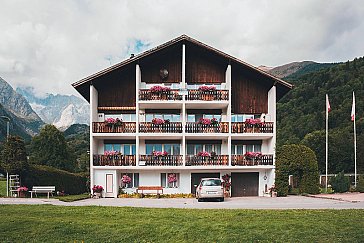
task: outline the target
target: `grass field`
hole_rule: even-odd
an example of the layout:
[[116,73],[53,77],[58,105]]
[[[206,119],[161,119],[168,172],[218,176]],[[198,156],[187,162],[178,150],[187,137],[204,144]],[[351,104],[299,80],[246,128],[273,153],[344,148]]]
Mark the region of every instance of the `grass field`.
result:
[[185,209],[157,209],[135,208],[101,207],[90,206],[86,207],[76,207],[41,205],[0,205],[0,240],[6,242],[23,242],[27,241],[42,242],[174,242],[274,242],[362,242],[364,238],[364,210],[207,210]]

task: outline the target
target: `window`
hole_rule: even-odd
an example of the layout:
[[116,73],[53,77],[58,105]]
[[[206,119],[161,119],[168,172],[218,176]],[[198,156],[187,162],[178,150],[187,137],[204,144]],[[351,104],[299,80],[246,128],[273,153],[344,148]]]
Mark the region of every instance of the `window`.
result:
[[219,114],[188,114],[187,117],[187,121],[190,122],[195,122],[199,121],[200,118],[206,118],[210,119],[214,118],[218,120],[217,121],[221,122],[221,115]]
[[179,122],[181,121],[180,116],[180,114],[146,114],[146,122],[151,122],[154,118],[158,118],[166,120],[167,119],[172,122]]
[[179,182],[180,174],[178,173],[161,173],[161,186],[164,188],[178,188],[179,186]]
[[259,144],[252,145],[248,145],[236,144],[237,145],[232,145],[231,149],[231,153],[237,155],[242,155],[246,153],[247,152],[261,152],[261,145]]
[[139,173],[122,173],[121,176],[121,178],[125,175],[129,177],[130,177],[131,181],[130,183],[124,183],[123,180],[122,178],[121,180],[121,187],[126,188],[132,188],[132,187],[134,188],[139,187]]
[[216,90],[220,90],[222,89],[222,85],[220,84],[209,84],[205,83],[207,84],[187,84],[187,89],[192,90],[196,90],[200,88],[198,87],[205,86],[215,86],[216,88]]
[[147,155],[151,155],[153,152],[154,151],[159,151],[164,152],[164,151],[168,152],[169,155],[180,155],[180,144],[146,144],[146,153]]
[[195,155],[200,152],[204,151],[209,152],[214,152],[218,155],[221,155],[221,144],[187,144],[187,155]]
[[136,114],[105,114],[105,120],[109,118],[114,118],[114,119],[118,118],[121,119],[126,122],[135,122],[136,120]]
[[115,151],[120,152],[125,155],[135,155],[136,153],[136,145],[134,144],[104,144],[104,151]]

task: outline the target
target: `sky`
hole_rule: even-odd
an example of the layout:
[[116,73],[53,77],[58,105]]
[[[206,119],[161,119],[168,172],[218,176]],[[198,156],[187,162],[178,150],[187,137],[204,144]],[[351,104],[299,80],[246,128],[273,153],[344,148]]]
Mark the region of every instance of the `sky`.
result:
[[364,55],[364,5],[360,1],[316,0],[247,0],[209,0],[205,1],[187,0],[182,1],[170,0],[130,0],[84,1],[0,0],[0,76],[14,87],[33,87],[37,96],[43,96],[47,93],[60,94],[78,94],[70,84],[127,58],[133,53],[137,54],[184,34],[203,42],[253,65],[277,66],[296,61],[312,60],[318,62],[338,62],[350,60]]

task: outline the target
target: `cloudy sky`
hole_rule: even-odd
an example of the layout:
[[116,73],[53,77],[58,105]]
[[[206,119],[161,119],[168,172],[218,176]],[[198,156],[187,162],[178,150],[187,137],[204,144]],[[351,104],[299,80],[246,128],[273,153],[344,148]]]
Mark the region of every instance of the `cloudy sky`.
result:
[[0,76],[10,83],[15,88],[19,86],[34,87],[39,96],[47,93],[76,94],[70,84],[84,77],[125,59],[132,53],[138,53],[181,35],[186,34],[205,43],[257,66],[261,65],[276,66],[295,61],[311,60],[319,62],[337,62],[349,60],[364,55],[364,5],[358,1],[314,0],[288,0],[244,1],[240,0],[218,1],[182,1],[168,0],[162,1],[144,0],[118,1],[114,0],[102,1],[57,1],[1,0],[0,15]]

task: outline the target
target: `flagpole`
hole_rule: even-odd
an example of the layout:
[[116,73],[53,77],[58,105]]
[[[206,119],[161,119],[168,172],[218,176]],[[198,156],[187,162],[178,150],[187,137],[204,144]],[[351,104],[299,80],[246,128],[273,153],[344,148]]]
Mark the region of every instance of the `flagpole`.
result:
[[356,124],[355,117],[356,119],[355,112],[355,99],[354,90],[353,92],[353,109],[352,107],[353,113],[353,120],[354,136],[354,164],[355,168],[354,181],[355,189],[357,185],[357,153],[356,136]]
[[325,186],[326,192],[327,194],[328,186],[328,108],[329,110],[328,103],[328,96],[326,93],[326,167],[325,182]]

